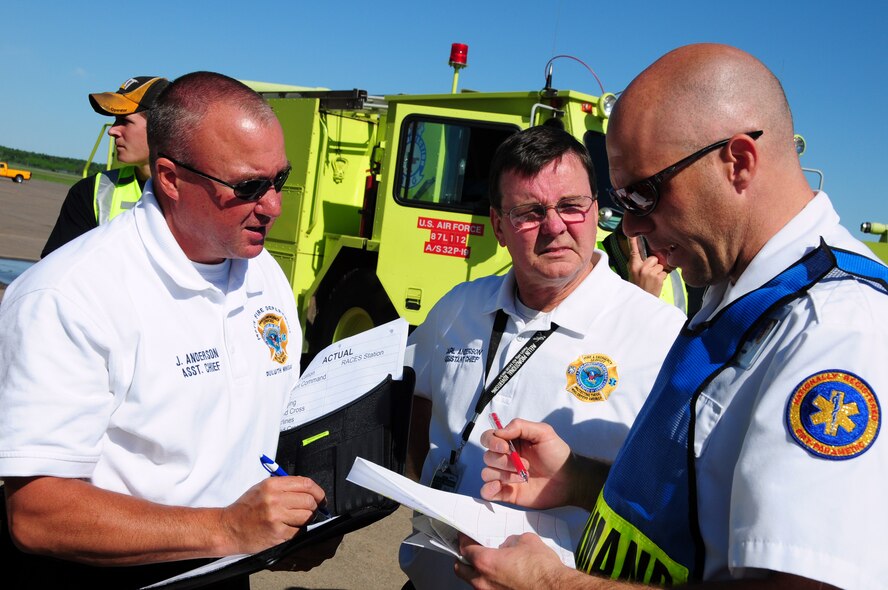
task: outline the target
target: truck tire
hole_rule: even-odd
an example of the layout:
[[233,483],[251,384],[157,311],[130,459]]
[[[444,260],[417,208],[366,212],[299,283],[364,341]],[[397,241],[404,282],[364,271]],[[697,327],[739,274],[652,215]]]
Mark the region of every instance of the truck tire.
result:
[[331,343],[396,319],[398,315],[387,294],[373,271],[369,269],[353,269],[346,273],[332,291],[326,301],[320,304],[317,317],[312,328],[309,343],[309,354],[312,356]]
[[22,175],[20,174],[19,174],[15,176],[13,180],[16,183],[22,183],[23,181],[24,180]]

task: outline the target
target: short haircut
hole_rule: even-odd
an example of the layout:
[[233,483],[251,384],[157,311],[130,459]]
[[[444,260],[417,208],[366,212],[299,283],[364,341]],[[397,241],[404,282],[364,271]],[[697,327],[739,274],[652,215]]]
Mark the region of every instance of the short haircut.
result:
[[501,177],[507,171],[516,173],[524,177],[533,177],[551,162],[562,157],[566,154],[573,154],[577,156],[587,171],[593,199],[597,197],[597,181],[593,163],[586,147],[565,130],[550,125],[543,125],[530,128],[511,135],[497,149],[492,159],[488,187],[491,207],[501,210],[503,196],[500,190]]
[[261,122],[268,123],[276,119],[274,112],[261,96],[240,81],[218,73],[201,71],[187,74],[176,79],[159,96],[155,105],[148,113],[147,130],[151,166],[153,170],[159,153],[187,162],[193,161],[193,150],[198,147],[191,145],[195,132],[211,109],[221,104],[235,105]]

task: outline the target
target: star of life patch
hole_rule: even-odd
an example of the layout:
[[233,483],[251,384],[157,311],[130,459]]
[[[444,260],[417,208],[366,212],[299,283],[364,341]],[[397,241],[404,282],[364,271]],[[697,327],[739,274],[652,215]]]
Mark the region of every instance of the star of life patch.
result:
[[566,390],[582,401],[605,401],[616,388],[619,380],[616,363],[608,356],[604,354],[590,354],[581,356],[569,365],[566,372],[567,380]]
[[829,370],[816,373],[806,378],[795,388],[787,403],[785,415],[786,424],[794,440],[801,446],[816,456],[834,460],[850,459],[863,453],[871,447],[879,433],[881,421],[880,405],[872,389],[866,381],[850,372],[838,370]]

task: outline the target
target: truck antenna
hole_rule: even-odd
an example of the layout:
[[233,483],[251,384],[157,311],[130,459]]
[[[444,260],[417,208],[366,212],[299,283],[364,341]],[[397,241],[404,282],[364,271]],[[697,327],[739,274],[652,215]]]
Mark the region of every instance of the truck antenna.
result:
[[582,60],[571,55],[561,54],[553,57],[547,62],[545,70],[546,80],[546,89],[550,89],[552,81],[553,62],[557,59],[562,58],[568,58],[576,61],[583,65],[593,76],[599,85],[602,95],[605,92],[601,81],[595,72]]

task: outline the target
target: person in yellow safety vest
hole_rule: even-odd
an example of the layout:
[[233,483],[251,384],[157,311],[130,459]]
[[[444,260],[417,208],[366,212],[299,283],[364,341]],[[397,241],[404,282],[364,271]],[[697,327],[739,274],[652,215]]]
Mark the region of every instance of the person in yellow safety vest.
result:
[[170,82],[164,78],[149,75],[127,79],[116,92],[97,93],[89,95],[90,104],[97,113],[115,118],[114,124],[108,129],[108,134],[115,142],[117,160],[125,165],[119,168],[103,171],[73,184],[62,205],[59,216],[40,257],[45,257],[51,252],[91,229],[109,221],[122,212],[133,207],[141,197],[143,187],[150,175],[146,125],[147,111],[152,108],[157,98]]
[[689,286],[684,283],[679,269],[666,267],[657,255],[649,255],[643,242],[639,243],[639,238],[629,238],[622,232],[622,224],[617,224],[611,233],[598,243],[598,247],[606,252],[611,268],[624,279],[638,286],[644,290],[677,307],[689,317],[693,316],[700,307],[704,289]]

